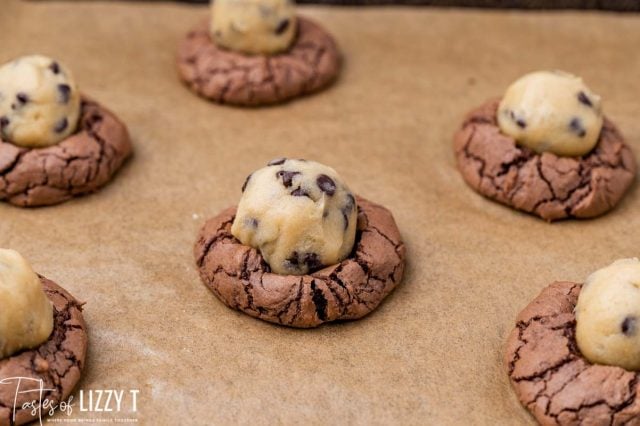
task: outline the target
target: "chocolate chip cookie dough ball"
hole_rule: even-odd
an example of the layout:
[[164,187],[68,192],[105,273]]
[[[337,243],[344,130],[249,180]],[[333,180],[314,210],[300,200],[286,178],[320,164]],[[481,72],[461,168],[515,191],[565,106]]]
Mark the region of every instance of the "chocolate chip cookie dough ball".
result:
[[50,58],[38,55],[20,57],[0,67],[0,137],[22,147],[46,147],[60,142],[75,131],[80,113],[80,95],[72,74],[65,66]]
[[640,261],[636,258],[619,260],[595,272],[588,277],[580,293],[576,307],[576,339],[579,349],[586,358],[593,363],[619,366],[628,370],[640,370]]
[[509,87],[499,105],[497,117],[499,126],[503,133],[511,136],[521,144],[539,153],[548,152],[563,156],[581,156],[590,152],[596,144],[603,124],[603,117],[601,109],[601,98],[590,90],[579,77],[560,71],[540,71],[524,75]]
[[287,50],[290,46],[296,33],[296,20],[294,3],[289,0],[216,0],[212,2],[211,33],[214,40],[217,44],[228,49],[249,54],[272,54]]
[[274,273],[300,275],[310,273],[322,267],[339,263],[348,256],[353,247],[356,230],[357,208],[354,196],[335,170],[319,163],[305,160],[280,159],[270,162],[268,166],[254,172],[247,179],[231,231],[241,243],[258,249]]
[[7,357],[21,350],[33,348],[47,340],[53,329],[53,310],[52,305],[44,292],[39,278],[28,263],[18,252],[7,249],[0,249],[0,359]]

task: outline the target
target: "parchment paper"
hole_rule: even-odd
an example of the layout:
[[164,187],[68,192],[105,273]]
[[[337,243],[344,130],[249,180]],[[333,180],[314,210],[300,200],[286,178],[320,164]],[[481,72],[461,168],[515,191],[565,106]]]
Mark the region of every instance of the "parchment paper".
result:
[[[74,413],[72,418],[136,417],[141,424],[384,424],[527,424],[533,422],[514,396],[501,363],[504,341],[517,313],[545,286],[556,279],[581,281],[594,270],[620,257],[640,256],[640,195],[636,184],[617,209],[600,219],[551,224],[488,201],[468,188],[455,169],[451,138],[466,111],[504,90],[518,76],[533,69],[560,68],[582,75],[594,91],[604,96],[606,113],[619,125],[635,151],[640,153],[640,54],[640,17],[598,13],[537,13],[397,8],[350,8],[300,7],[302,13],[324,24],[337,38],[346,59],[340,82],[324,93],[277,107],[250,110],[217,106],[196,97],[178,82],[174,66],[175,47],[184,34],[208,13],[206,7],[170,4],[53,2],[44,4],[3,0],[0,21],[2,32],[1,62],[33,51],[55,56],[72,67],[83,90],[113,110],[129,125],[136,153],[112,184],[99,193],[55,207],[27,210],[0,204],[0,246],[21,250],[39,272],[58,282],[83,301],[90,334],[90,352],[80,389],[141,389],[136,413]],[[199,281],[192,255],[193,239],[206,218],[237,202],[245,175],[277,156],[306,157],[334,166],[356,192],[393,210],[409,251],[405,281],[373,314],[362,320],[304,331],[270,325],[225,308]]]

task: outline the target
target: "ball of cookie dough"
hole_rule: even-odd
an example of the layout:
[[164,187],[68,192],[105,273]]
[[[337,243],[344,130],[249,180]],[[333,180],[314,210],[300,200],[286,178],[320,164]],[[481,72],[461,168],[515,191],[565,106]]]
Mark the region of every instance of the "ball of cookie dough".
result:
[[258,170],[249,176],[243,187],[243,192],[231,230],[232,234],[242,243],[258,249],[273,272],[280,274],[306,274],[326,266],[338,263],[349,255],[354,245],[357,221],[356,199],[334,169],[312,161],[284,159],[270,161],[268,166]]
[[619,366],[629,370],[640,370],[640,261],[636,259],[621,259],[595,272],[588,277],[579,295],[575,311],[576,315],[576,339],[579,349],[586,358],[593,363]]
[[590,90],[579,77],[561,71],[539,71],[523,76],[509,87],[499,105],[497,116],[498,123],[502,132],[512,137],[520,144],[540,153],[548,151],[560,156],[581,156],[590,152],[597,143],[603,123],[603,117],[601,109],[601,98]]
[[294,3],[290,0],[215,0],[212,4],[211,33],[215,43],[228,49],[249,54],[274,54],[288,49],[294,39],[297,26]]
[[37,347],[48,339],[53,329],[53,310],[51,302],[45,294],[40,280],[27,261],[16,251],[5,249],[0,249],[0,359],[7,357],[21,350]]
[[80,113],[80,95],[73,77],[69,70],[58,62],[50,58],[38,55],[19,58],[0,67],[0,136],[4,140],[20,146],[37,148],[56,144],[67,137],[75,131]]

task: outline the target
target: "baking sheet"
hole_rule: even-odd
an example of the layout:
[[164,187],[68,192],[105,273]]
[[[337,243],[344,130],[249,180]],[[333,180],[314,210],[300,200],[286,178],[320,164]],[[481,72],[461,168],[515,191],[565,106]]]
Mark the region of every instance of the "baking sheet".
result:
[[[455,169],[451,137],[466,111],[501,92],[516,77],[534,69],[561,68],[581,75],[605,99],[605,111],[619,125],[634,150],[640,153],[639,74],[640,16],[597,13],[538,13],[398,8],[349,8],[301,7],[300,12],[320,22],[335,35],[347,60],[339,82],[326,92],[277,107],[250,110],[213,105],[194,96],[178,82],[174,65],[175,48],[182,35],[207,14],[206,7],[170,4],[49,2],[37,3],[3,0],[0,24],[3,35],[0,62],[35,51],[57,57],[72,68],[83,90],[113,110],[129,125],[136,153],[112,184],[99,193],[55,207],[27,210],[0,204],[0,246],[17,249],[30,259],[36,270],[59,283],[86,302],[85,315],[90,330],[90,352],[80,390],[139,389],[138,412],[74,412],[72,418],[99,419],[135,418],[141,424],[311,423],[394,424],[529,424],[533,422],[514,397],[501,364],[504,341],[518,311],[552,280],[582,280],[592,271],[620,257],[638,256],[640,195],[636,184],[617,209],[601,219],[550,224],[486,200],[468,188]],[[299,331],[264,323],[227,309],[198,280],[191,249],[203,220],[237,201],[245,175],[277,156],[306,157],[334,166],[356,192],[393,210],[409,251],[405,281],[374,313],[363,320]]]

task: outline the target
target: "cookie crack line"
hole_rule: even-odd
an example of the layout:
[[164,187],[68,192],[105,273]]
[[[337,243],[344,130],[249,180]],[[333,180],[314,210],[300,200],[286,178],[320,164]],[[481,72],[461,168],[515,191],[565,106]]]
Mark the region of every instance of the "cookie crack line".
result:
[[482,195],[501,203],[538,216],[549,221],[571,218],[590,218],[602,215],[617,205],[633,182],[637,168],[634,156],[614,124],[606,118],[596,147],[588,154],[582,157],[559,157],[550,153],[538,154],[526,148],[519,147],[513,138],[501,133],[495,118],[499,100],[491,100],[469,114],[461,128],[454,136],[455,155],[458,168],[467,184]]
[[178,73],[183,82],[200,96],[219,103],[243,106],[257,106],[278,103],[318,91],[328,86],[336,80],[341,66],[341,57],[336,44],[332,37],[317,24],[307,18],[298,17],[298,28],[297,35],[288,51],[271,56],[257,55],[253,56],[227,50],[216,46],[211,39],[207,23],[203,22],[187,34],[178,49],[177,60]]
[[392,215],[388,210],[357,196],[359,212],[357,236],[353,254],[340,263],[302,276],[273,274],[258,251],[243,245],[231,235],[230,230],[235,214],[235,208],[228,209],[206,222],[200,233],[194,248],[195,260],[202,280],[213,293],[227,306],[266,321],[299,328],[315,327],[328,322],[361,318],[375,309],[390,292],[400,283],[404,270],[405,260],[405,248]]
[[[625,370],[619,367],[590,364],[580,353],[575,340],[575,317],[574,310],[581,284],[568,282],[557,282],[544,289],[520,314],[514,330],[508,339],[505,357],[505,365],[512,385],[523,406],[529,409],[539,423],[545,425],[558,424],[577,425],[588,419],[594,424],[607,424],[622,425],[631,420],[640,418],[640,401],[637,394],[639,374]],[[516,377],[515,368],[533,373]],[[553,358],[558,354],[565,354],[558,361]],[[597,408],[597,414],[590,415],[590,410]]]
[[[42,394],[42,399],[47,399],[52,403],[57,404],[69,397],[80,378],[83,369],[87,348],[87,336],[86,327],[82,315],[82,304],[77,301],[69,294],[50,280],[40,276],[45,292],[53,304],[54,308],[54,329],[48,340],[38,347],[30,350],[24,350],[8,358],[0,360],[0,367],[3,377],[30,377],[42,380],[45,388],[53,389]],[[30,409],[21,409],[23,403],[33,400],[33,395],[26,393],[18,396],[18,400],[14,402],[14,392],[8,392],[0,395],[0,407],[9,408],[7,416],[0,418],[0,424],[15,425],[21,425],[38,419],[37,415],[32,417]],[[16,422],[12,418],[14,405],[16,409]]]
[[0,140],[0,165],[5,164],[0,170],[0,200],[23,207],[45,206],[59,203],[74,197],[97,191],[109,181],[132,152],[131,142],[126,127],[108,110],[88,98],[83,98],[77,132],[59,143],[50,147],[34,149],[20,148],[10,143]]

